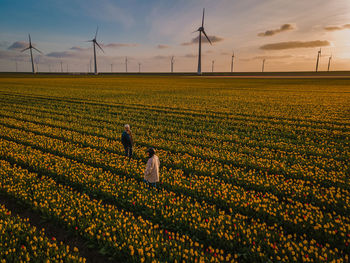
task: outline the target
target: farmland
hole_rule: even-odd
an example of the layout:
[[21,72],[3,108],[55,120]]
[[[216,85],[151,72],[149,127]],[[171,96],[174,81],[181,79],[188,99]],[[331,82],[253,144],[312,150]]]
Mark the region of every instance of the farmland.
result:
[[[350,81],[345,79],[239,79],[149,76],[20,76],[2,75],[0,79],[0,225],[1,238],[0,258],[44,259],[55,258],[59,263],[64,250],[65,262],[94,261],[76,248],[66,246],[67,239],[57,240],[34,227],[37,222],[11,213],[6,206],[8,202],[15,202],[54,227],[62,229],[105,257],[122,262],[269,262],[348,262],[350,250],[350,188],[349,175],[350,144]],[[161,163],[159,186],[157,190],[148,188],[142,181],[146,158],[145,150],[151,146],[155,147]],[[135,139],[134,155],[131,160],[124,157],[120,137],[125,123],[130,123]]]

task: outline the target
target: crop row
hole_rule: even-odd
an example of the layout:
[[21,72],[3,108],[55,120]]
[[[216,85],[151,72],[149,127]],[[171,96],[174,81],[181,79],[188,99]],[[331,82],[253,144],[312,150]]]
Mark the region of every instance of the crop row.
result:
[[[143,145],[152,145],[152,141],[157,146],[167,149],[168,153],[170,148],[172,155],[176,155],[180,160],[182,155],[178,153],[184,150],[195,156],[187,165],[194,167],[201,167],[201,172],[206,172],[210,174],[226,174],[231,172],[232,168],[237,166],[242,168],[246,167],[250,169],[266,171],[270,174],[285,174],[289,180],[294,178],[310,180],[314,183],[319,183],[324,186],[332,186],[347,187],[346,180],[347,180],[346,171],[348,166],[342,162],[337,167],[342,167],[340,172],[327,169],[318,168],[317,166],[297,163],[302,157],[294,154],[294,158],[297,162],[293,165],[289,165],[283,162],[280,162],[275,159],[258,158],[243,154],[237,154],[233,156],[234,160],[230,160],[231,164],[221,164],[217,161],[214,163],[206,164],[202,161],[200,166],[193,164],[196,158],[204,160],[215,158],[215,154],[209,154],[197,147],[189,145],[184,149],[177,141],[173,142],[166,139],[152,138],[141,136],[137,138],[138,143],[144,141]],[[116,138],[115,131],[104,127],[94,126],[90,126],[78,123],[78,119],[74,122],[69,123],[64,120],[55,120],[52,118],[35,117],[30,115],[23,120],[29,119],[32,122],[48,125],[54,127],[63,128],[92,135],[104,137],[112,140]],[[14,117],[12,115],[6,114],[2,116]],[[325,166],[321,160],[321,166]],[[16,118],[21,120],[24,117]],[[163,146],[168,144],[168,148]],[[306,162],[308,158],[304,158]],[[119,136],[117,138],[119,141]],[[269,157],[273,158],[274,156]]]
[[[350,225],[347,218],[339,215],[327,213],[322,213],[318,208],[308,204],[303,204],[289,200],[289,202],[282,202],[270,194],[263,195],[253,192],[246,192],[238,187],[229,188],[223,184],[215,190],[211,185],[214,180],[200,178],[196,178],[196,183],[193,187],[184,180],[181,175],[172,171],[166,172],[163,168],[162,172],[164,185],[177,191],[182,186],[182,192],[192,192],[195,197],[203,196],[205,200],[210,200],[221,206],[227,205],[229,210],[234,213],[239,212],[251,215],[257,215],[271,222],[281,224],[294,232],[306,233],[318,240],[330,240],[340,248],[347,249],[348,238],[345,236],[349,233]],[[100,160],[100,165],[106,157],[110,162],[109,166],[121,172],[123,167],[128,169],[123,171],[130,176],[134,175],[137,179],[142,168],[135,161],[131,161],[126,165],[127,160],[123,157],[119,158],[115,155],[104,156],[100,155],[98,151],[88,148],[82,148],[55,140],[47,138],[46,140],[41,139],[43,148],[47,147],[52,149],[52,153],[68,156],[69,154],[77,159],[83,159],[83,161],[90,163],[94,160]],[[13,158],[17,161],[28,159],[25,164],[31,163],[33,167],[50,167],[50,162],[39,161],[31,160],[40,157],[40,152],[32,150],[36,153],[30,154],[31,150],[24,147],[19,147],[3,141],[6,145],[2,147],[12,149],[8,152],[2,151],[2,156],[9,158]],[[93,167],[86,167],[84,173],[82,164],[73,169],[81,172],[84,176]],[[69,166],[62,163],[56,168]],[[54,164],[56,166],[58,157],[50,157],[55,159]],[[45,153],[40,160],[46,160]],[[89,185],[83,179],[80,183]],[[221,225],[224,226],[229,226],[229,222]],[[65,174],[71,174],[68,170]],[[93,178],[99,178],[98,175]],[[79,154],[80,158],[76,158]],[[83,176],[79,176],[78,180]],[[118,181],[118,178],[113,181]]]
[[[306,203],[311,203],[329,211],[336,211],[341,214],[347,214],[349,210],[349,192],[343,189],[333,187],[325,188],[307,181],[285,177],[281,175],[270,175],[265,172],[247,171],[237,168],[229,169],[224,173],[215,174],[211,172],[204,173],[205,166],[215,165],[215,163],[209,162],[204,163],[187,156],[174,154],[160,150],[157,151],[166,167],[176,169],[181,169],[189,172],[191,178],[194,173],[213,177],[217,177],[216,184],[221,184],[221,180],[228,183],[241,186],[248,190],[253,190],[266,192],[268,191],[283,199],[287,198],[296,199]],[[92,136],[62,129],[9,119],[2,120],[11,127],[24,128],[29,132],[33,132],[37,135],[43,135],[73,143],[100,150],[106,155],[115,153],[122,154],[122,147],[119,141],[114,141],[101,137]],[[144,154],[145,147],[135,147],[135,156],[141,159]],[[3,135],[8,135],[21,132],[3,126]],[[26,136],[26,132],[17,136],[23,140]],[[38,141],[42,140],[46,142],[46,137],[38,137]],[[101,159],[107,159],[103,155]],[[35,137],[32,134],[31,138]]]
[[210,121],[215,127],[217,123],[224,121],[228,121],[231,123],[235,121],[251,121],[278,124],[285,126],[302,127],[327,130],[333,130],[350,131],[346,123],[329,122],[319,121],[313,121],[309,119],[294,118],[294,119],[283,118],[275,116],[268,116],[245,114],[229,114],[221,112],[208,112],[180,109],[176,109],[160,107],[156,107],[141,105],[109,104],[98,102],[90,102],[86,100],[82,101],[76,100],[45,97],[36,97],[20,96],[14,97],[2,95],[3,99],[0,98],[4,103],[21,104],[28,103],[38,105],[55,106],[55,108],[63,112],[67,111],[80,113],[84,112],[95,115],[99,113],[104,115],[109,114],[141,114],[157,118],[166,116],[168,119],[173,118],[190,122],[202,123],[204,121]]
[[[248,136],[255,139],[267,136],[269,140],[275,140],[280,143],[284,141],[289,143],[293,142],[300,147],[300,139],[305,144],[314,148],[321,146],[327,149],[339,146],[338,139],[333,139],[333,135],[338,138],[340,135],[346,139],[345,135],[348,134],[347,139],[349,136],[349,128],[342,128],[346,130],[328,129],[323,128],[324,133],[308,134],[304,135],[300,134],[295,135],[296,130],[294,126],[289,127],[287,131],[283,124],[277,124],[270,127],[266,124],[260,125],[254,121],[231,122],[227,120],[216,124],[206,118],[198,124],[194,125],[193,121],[189,122],[185,125],[182,121],[177,118],[173,120],[167,116],[159,116],[145,115],[141,112],[116,112],[111,114],[109,109],[102,112],[96,111],[84,112],[85,109],[75,110],[70,107],[64,110],[60,104],[52,106],[52,110],[48,109],[48,105],[44,104],[42,108],[39,105],[40,113],[45,113],[53,115],[59,115],[69,119],[74,116],[80,120],[84,119],[88,121],[96,121],[97,123],[106,125],[111,124],[115,126],[115,118],[120,119],[121,122],[129,122],[134,123],[139,127],[144,122],[143,126],[152,123],[158,127],[162,133],[171,134],[175,136],[179,134],[179,130],[181,130],[181,137],[190,138],[194,141],[200,139],[218,140],[228,142],[237,138],[239,134],[239,141],[244,140]],[[38,111],[38,106],[32,105],[25,107],[33,113]],[[17,108],[23,108],[23,105],[17,105]],[[160,121],[160,117],[165,119]],[[227,122],[229,127],[225,127]],[[214,129],[209,127],[213,125]]]
[[[62,242],[58,243],[53,236],[50,241],[43,230],[38,230],[28,222],[28,219],[23,219],[18,216],[12,216],[10,211],[3,205],[0,205],[0,262],[47,262],[45,261],[54,262],[87,262],[84,258],[80,257],[78,249],[75,246],[72,250],[68,245],[64,245]],[[1,166],[7,163],[1,162]]]
[[221,250],[213,250],[210,246],[206,251],[204,247],[187,236],[160,229],[159,226],[139,217],[135,217],[132,213],[120,210],[115,207],[90,198],[88,195],[74,191],[71,187],[58,184],[51,178],[35,174],[16,166],[11,166],[7,161],[0,161],[2,167],[1,172],[1,191],[7,195],[15,198],[50,219],[79,234],[111,256],[124,262],[137,261],[144,261],[151,262],[157,254],[157,259],[161,261],[182,259],[190,261],[233,261],[229,254],[223,257]]

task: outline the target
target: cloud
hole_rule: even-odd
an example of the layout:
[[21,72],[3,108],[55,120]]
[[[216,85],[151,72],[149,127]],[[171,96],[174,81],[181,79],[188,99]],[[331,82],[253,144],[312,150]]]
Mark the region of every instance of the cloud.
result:
[[[199,37],[200,36],[198,36],[194,38],[189,42],[185,42],[180,45],[186,46],[191,45],[198,43]],[[215,36],[208,36],[211,42],[214,43],[219,42],[224,40],[225,39]],[[209,43],[205,36],[202,36],[202,43]]]
[[85,48],[76,46],[72,46],[74,47],[70,48],[70,50],[79,51],[85,51],[89,49],[90,48]]
[[156,48],[161,49],[165,49],[170,47],[171,46],[160,44],[156,46],[158,47]]
[[139,45],[135,43],[110,43],[108,44],[102,44],[103,47],[112,48],[130,47],[134,47]]
[[21,50],[27,47],[28,47],[29,44],[26,42],[20,41],[16,41],[18,42],[14,42],[9,48],[8,46],[8,50]]
[[283,42],[267,44],[260,47],[260,49],[265,50],[282,50],[286,49],[305,48],[312,48],[316,47],[329,46],[330,44],[330,42],[326,40],[322,41],[323,40],[316,40],[314,41],[308,41],[304,42],[300,41],[295,41]]
[[345,25],[337,26],[329,26],[323,28],[327,31],[335,31],[339,30],[350,29],[350,24],[343,24]]
[[266,56],[257,56],[249,58],[241,58],[238,60],[242,61],[246,61],[263,60],[263,59],[270,60],[274,60],[283,59],[292,58],[295,56],[289,55],[278,55],[274,56],[270,55],[270,56],[268,55]]
[[283,25],[278,29],[270,30],[268,30],[266,31],[258,34],[258,36],[263,37],[269,36],[273,36],[273,35],[286,31],[293,30],[296,28],[291,24],[285,24]]
[[[186,54],[181,57],[190,58],[194,58],[198,56],[196,54],[192,54],[188,53],[190,54]],[[202,58],[204,56],[202,53]]]
[[47,54],[48,57],[61,58],[66,58],[81,57],[81,54],[76,52],[66,51],[62,51],[64,52],[52,52]]

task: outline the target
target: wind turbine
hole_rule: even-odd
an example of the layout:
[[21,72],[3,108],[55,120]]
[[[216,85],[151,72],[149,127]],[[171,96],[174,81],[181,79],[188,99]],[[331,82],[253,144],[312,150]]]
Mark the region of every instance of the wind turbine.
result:
[[141,63],[138,63],[139,73],[141,73]]
[[328,73],[330,70],[330,66],[332,58],[332,54],[329,58],[328,65]]
[[93,39],[88,41],[88,42],[92,42],[93,44],[94,60],[94,66],[95,66],[94,70],[94,74],[96,75],[98,74],[97,69],[96,51],[96,44],[102,51],[103,53],[104,51],[100,45],[98,44],[97,39],[96,41],[98,30],[98,26],[96,30],[95,37]]
[[174,61],[174,56],[172,56],[171,59],[171,73],[173,73],[173,67],[175,60]]
[[212,61],[212,74],[214,71],[214,65],[215,61],[213,59]]
[[62,61],[60,62],[61,68],[61,73],[63,73],[63,62]]
[[30,51],[31,59],[32,67],[32,71],[34,75],[36,73],[35,70],[33,57],[32,50],[33,49],[40,53],[41,55],[42,53],[42,52],[38,50],[38,49],[33,46],[32,46],[30,34],[28,35],[29,37],[29,46],[21,51],[22,52],[23,52],[29,49]]
[[234,60],[234,56],[235,58],[234,53],[233,51],[231,59],[231,73],[233,72]]
[[263,59],[262,68],[262,72],[264,72],[265,64],[266,59]]
[[127,74],[128,71],[128,59],[126,56],[125,61],[125,68]]
[[198,31],[199,33],[199,39],[198,37],[199,46],[198,63],[198,67],[197,74],[200,75],[201,75],[202,71],[201,73],[201,39],[202,33],[204,34],[210,44],[212,45],[212,44],[206,33],[204,29],[204,19],[205,9],[203,8],[202,24],[201,27],[197,28],[199,29],[193,32],[193,33]]
[[111,73],[113,73],[113,64],[110,64],[111,68]]
[[316,66],[316,72],[318,72],[319,61],[321,56],[321,47],[320,50],[318,52]]

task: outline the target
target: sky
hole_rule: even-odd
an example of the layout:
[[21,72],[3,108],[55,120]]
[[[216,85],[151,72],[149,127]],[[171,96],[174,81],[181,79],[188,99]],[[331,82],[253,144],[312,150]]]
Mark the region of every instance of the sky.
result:
[[174,56],[174,72],[193,72],[197,71],[198,47],[198,32],[193,33],[201,25],[202,9],[205,8],[205,19],[204,28],[212,43],[203,40],[202,49],[202,71],[211,71],[214,60],[214,71],[230,71],[232,55],[234,51],[234,70],[238,72],[260,71],[265,58],[265,71],[314,71],[318,50],[322,48],[319,70],[327,70],[330,55],[332,57],[330,70],[350,70],[350,0],[344,0],[170,0],[34,0],[0,0],[0,71],[31,71],[31,67],[29,51],[21,52],[28,44],[28,36],[30,32],[33,45],[43,53],[34,52],[34,58],[38,71],[47,72],[51,71],[88,72],[93,66],[91,62],[93,57],[92,43],[87,41],[93,38],[98,27],[97,40],[104,52],[97,50],[98,71],[103,72],[125,72],[125,57],[128,57],[128,71],[138,72],[140,66],[142,72],[170,72],[170,57]]

